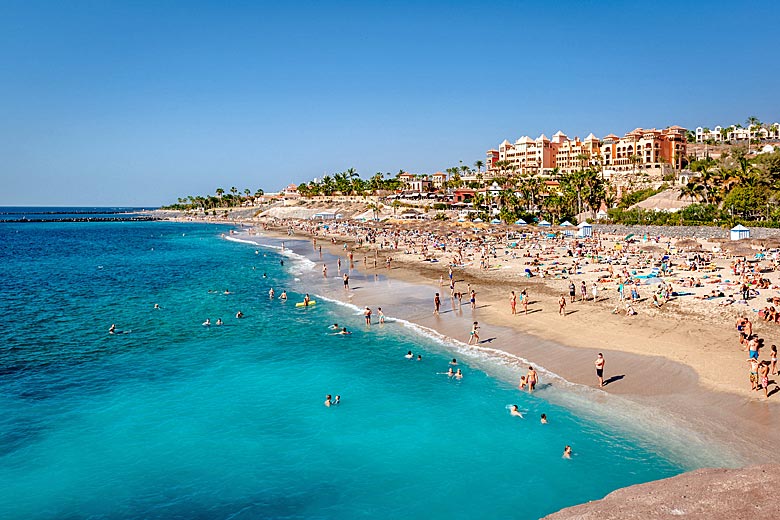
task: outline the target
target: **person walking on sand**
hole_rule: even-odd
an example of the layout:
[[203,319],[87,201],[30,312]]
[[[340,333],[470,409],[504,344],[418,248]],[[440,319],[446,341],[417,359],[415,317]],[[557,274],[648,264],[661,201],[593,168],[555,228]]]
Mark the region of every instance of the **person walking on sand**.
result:
[[529,298],[526,288],[521,293],[521,299],[523,307],[524,313],[526,315],[528,314],[528,310]]
[[349,289],[349,275],[348,273],[344,273],[343,277],[343,281],[344,289],[348,291]]
[[434,309],[433,314],[435,315],[439,315],[441,302],[439,293],[435,293],[434,302]]
[[576,287],[573,281],[571,281],[569,285],[569,290],[570,302],[574,304],[576,293]]
[[596,282],[593,282],[592,287],[592,292],[593,300],[594,304],[597,300],[598,296],[598,286]]
[[604,370],[605,360],[602,353],[599,353],[595,362],[596,373],[599,383],[600,388],[604,386],[604,382],[603,378]]
[[770,363],[771,375],[777,375],[777,347],[773,344],[770,349],[771,350],[770,355]]
[[768,398],[768,378],[769,366],[768,362],[761,362],[758,367],[759,377],[759,381],[760,389],[763,389],[765,398]]
[[476,320],[473,324],[472,329],[470,333],[470,337],[468,342],[468,346],[473,344],[475,345],[479,343],[479,336],[478,332],[479,328],[478,323]]
[[559,313],[560,315],[565,317],[566,311],[565,312],[566,302],[566,298],[564,294],[561,294],[561,295],[558,302],[559,306]]
[[585,281],[583,281],[585,280],[581,281],[580,289],[581,295],[581,301],[585,301],[587,298],[587,287]]
[[511,312],[512,316],[517,314],[517,308],[516,310],[517,304],[517,296],[514,291],[511,291],[510,302]]
[[750,358],[746,361],[750,364],[749,372],[751,387],[751,391],[754,391],[758,390],[758,368],[759,364],[758,359]]
[[470,293],[470,302],[471,308],[473,311],[476,307],[476,292],[472,289]]

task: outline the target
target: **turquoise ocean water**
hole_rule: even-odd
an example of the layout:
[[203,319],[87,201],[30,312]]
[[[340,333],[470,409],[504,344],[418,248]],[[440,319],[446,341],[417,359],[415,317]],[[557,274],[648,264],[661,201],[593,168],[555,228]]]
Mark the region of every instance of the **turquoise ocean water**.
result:
[[[619,487],[677,474],[692,465],[667,454],[663,447],[638,439],[534,395],[520,394],[509,380],[491,372],[489,363],[460,365],[466,375],[460,382],[441,375],[452,355],[444,345],[396,322],[367,329],[356,309],[323,300],[310,309],[296,309],[301,281],[315,264],[276,250],[222,239],[229,227],[154,222],[0,224],[0,274],[4,282],[0,300],[5,323],[0,329],[0,519],[73,519],[426,518],[537,518],[560,508],[600,497]],[[270,286],[289,289],[289,302],[268,299]],[[333,336],[327,326],[335,321],[355,331],[351,336]],[[326,393],[342,395],[342,404],[328,409],[322,405]],[[510,417],[505,407],[514,402],[527,412],[526,419]],[[575,456],[569,461],[560,457],[565,444],[573,445]],[[202,327],[205,318],[225,320],[223,326]],[[409,349],[424,356],[420,362],[403,359]],[[551,417],[548,425],[539,424],[540,412]],[[108,335],[112,322],[122,334]]]

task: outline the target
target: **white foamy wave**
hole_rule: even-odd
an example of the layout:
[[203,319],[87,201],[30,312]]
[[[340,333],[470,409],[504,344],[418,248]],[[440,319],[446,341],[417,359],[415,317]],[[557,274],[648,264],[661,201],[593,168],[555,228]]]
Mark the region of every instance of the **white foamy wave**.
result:
[[[240,236],[230,235],[226,235],[223,239],[233,242],[247,244],[255,246],[259,246],[262,245],[257,242],[247,238],[243,238]],[[250,235],[241,235],[248,237]]]

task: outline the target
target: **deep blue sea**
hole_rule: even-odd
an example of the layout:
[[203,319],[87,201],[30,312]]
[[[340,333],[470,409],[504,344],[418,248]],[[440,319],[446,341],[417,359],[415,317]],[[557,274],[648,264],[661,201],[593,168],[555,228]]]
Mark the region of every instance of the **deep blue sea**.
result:
[[[273,249],[225,240],[226,226],[156,222],[78,223],[0,224],[0,304],[5,322],[0,329],[0,519],[341,519],[536,518],[564,507],[600,497],[619,487],[677,474],[690,466],[665,454],[664,449],[576,414],[537,395],[520,394],[511,382],[495,376],[487,366],[461,361],[462,381],[442,376],[452,355],[438,342],[396,322],[367,328],[356,309],[323,300],[306,310],[293,305],[302,299],[297,279],[314,264]],[[288,289],[288,302],[268,298],[270,286]],[[349,326],[352,336],[333,335],[327,326],[335,322]],[[340,406],[322,406],[327,393],[342,395]],[[527,418],[511,417],[505,406],[515,402]],[[560,457],[566,444],[575,448],[572,460]],[[408,349],[424,357],[420,362],[403,358]],[[542,412],[551,419],[545,426],[537,419]],[[202,326],[206,318],[225,325]],[[113,323],[119,334],[107,334]]]

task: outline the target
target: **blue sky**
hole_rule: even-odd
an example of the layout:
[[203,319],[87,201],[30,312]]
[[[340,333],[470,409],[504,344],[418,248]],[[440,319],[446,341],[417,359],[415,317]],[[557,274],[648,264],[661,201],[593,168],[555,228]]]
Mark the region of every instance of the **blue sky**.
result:
[[0,1],[0,205],[157,205],[174,202],[178,196],[212,193],[217,187],[275,191],[286,185],[354,167],[365,178],[378,171],[434,172],[463,162],[471,165],[502,140],[562,130],[570,136],[621,134],[635,127],[704,126],[742,122],[751,114],[770,122],[780,121],[778,36],[780,4],[773,2],[679,2],[556,1],[430,2],[386,1],[206,2]]

